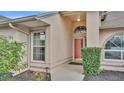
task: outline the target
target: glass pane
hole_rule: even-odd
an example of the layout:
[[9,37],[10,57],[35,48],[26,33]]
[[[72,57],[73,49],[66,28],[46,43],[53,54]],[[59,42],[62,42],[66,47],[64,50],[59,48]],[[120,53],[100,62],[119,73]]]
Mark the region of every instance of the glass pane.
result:
[[121,60],[121,51],[105,51],[105,59],[116,59]]
[[34,54],[33,56],[33,60],[41,61],[45,61],[45,55],[38,54]]
[[122,50],[124,50],[124,34],[122,34]]
[[121,50],[121,45],[122,47],[121,42],[122,38],[121,35],[116,35],[114,36],[106,43],[105,48],[106,49],[119,50]]
[[45,61],[45,47],[33,47],[33,60]]
[[34,54],[33,56],[33,60],[42,61],[46,61],[44,59],[46,58],[41,58],[43,57],[39,54]]
[[84,26],[79,26],[75,29],[74,33],[81,33],[86,32],[86,27]]
[[122,53],[122,58],[124,61],[124,50]]
[[44,62],[45,60],[45,54],[41,54],[41,58]]
[[45,40],[40,40],[40,45],[45,46]]
[[40,32],[42,33],[34,33],[33,40],[33,45],[44,46],[45,46],[45,32]]
[[41,47],[39,52],[41,52],[38,54],[45,54],[45,47]]

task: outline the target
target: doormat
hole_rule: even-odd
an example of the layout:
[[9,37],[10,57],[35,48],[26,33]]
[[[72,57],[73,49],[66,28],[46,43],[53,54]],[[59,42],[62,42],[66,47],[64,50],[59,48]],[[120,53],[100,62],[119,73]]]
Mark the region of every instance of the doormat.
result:
[[68,63],[74,65],[82,65],[82,63],[72,62]]

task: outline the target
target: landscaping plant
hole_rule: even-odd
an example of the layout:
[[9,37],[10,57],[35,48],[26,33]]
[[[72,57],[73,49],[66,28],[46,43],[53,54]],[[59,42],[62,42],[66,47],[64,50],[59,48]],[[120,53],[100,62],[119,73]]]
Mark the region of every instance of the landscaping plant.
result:
[[95,47],[89,47],[87,48],[83,48],[82,51],[82,58],[83,64],[84,74],[87,76],[98,75],[100,71],[100,67],[101,53],[101,48]]
[[[14,70],[18,70],[21,69],[23,64],[21,62],[22,59],[24,57],[22,56],[24,51],[23,50],[24,44],[22,43],[17,43],[16,41],[10,40],[7,38],[3,36],[0,36],[0,80],[4,80],[9,78],[11,76],[10,73],[11,75],[10,71]],[[25,67],[25,64],[24,65]]]

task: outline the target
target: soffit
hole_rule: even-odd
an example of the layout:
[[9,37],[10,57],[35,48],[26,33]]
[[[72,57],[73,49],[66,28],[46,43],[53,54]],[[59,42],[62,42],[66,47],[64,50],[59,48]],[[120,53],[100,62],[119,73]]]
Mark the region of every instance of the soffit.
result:
[[72,19],[70,20],[74,22],[77,21],[78,18],[80,18],[80,21],[86,21],[86,11],[66,11],[64,12],[60,12],[62,15],[68,17],[70,19]]
[[29,21],[18,23],[20,25],[24,25],[30,28],[43,26],[49,25],[48,24],[42,21],[35,20],[33,21]]

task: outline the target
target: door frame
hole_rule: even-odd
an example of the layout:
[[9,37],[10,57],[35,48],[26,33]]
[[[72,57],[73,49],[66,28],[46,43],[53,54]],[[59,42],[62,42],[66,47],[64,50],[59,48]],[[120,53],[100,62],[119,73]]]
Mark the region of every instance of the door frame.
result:
[[72,48],[73,46],[72,50],[73,56],[72,54],[73,60],[77,60],[75,58],[75,39],[83,39],[83,47],[87,46],[86,45],[86,39],[85,41],[86,32],[82,33],[77,33],[73,35],[73,39]]

